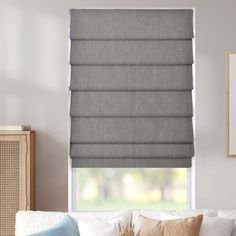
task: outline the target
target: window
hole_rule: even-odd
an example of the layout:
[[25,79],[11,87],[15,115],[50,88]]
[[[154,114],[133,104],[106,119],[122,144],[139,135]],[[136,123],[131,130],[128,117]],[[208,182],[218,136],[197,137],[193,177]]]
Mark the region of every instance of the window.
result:
[[189,188],[188,168],[191,168],[194,154],[193,115],[192,95],[193,87],[194,41],[193,16],[193,9],[151,10],[150,14],[145,10],[111,10],[93,9],[91,10],[72,10],[70,35],[71,41],[71,53],[70,57],[71,75],[70,89],[71,93],[70,113],[71,121],[70,144],[70,152],[72,171],[72,188],[70,184],[72,210],[97,210],[146,209],[184,209],[188,208]]
[[188,208],[188,168],[103,168],[73,168],[73,210],[111,210],[134,209],[173,209],[177,210]]

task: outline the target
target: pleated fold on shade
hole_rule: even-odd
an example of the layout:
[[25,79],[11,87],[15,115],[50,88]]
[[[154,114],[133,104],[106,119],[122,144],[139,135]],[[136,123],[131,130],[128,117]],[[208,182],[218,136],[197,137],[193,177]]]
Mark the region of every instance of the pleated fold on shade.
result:
[[192,75],[193,53],[192,45],[193,33],[193,10],[108,10],[94,9],[92,10],[71,10],[71,27],[70,31],[71,45],[70,63],[71,67],[71,103],[70,108],[71,124],[70,155],[72,159],[72,167],[182,167],[191,167],[191,159],[194,154],[194,147],[192,118],[193,114],[192,99],[193,79]]

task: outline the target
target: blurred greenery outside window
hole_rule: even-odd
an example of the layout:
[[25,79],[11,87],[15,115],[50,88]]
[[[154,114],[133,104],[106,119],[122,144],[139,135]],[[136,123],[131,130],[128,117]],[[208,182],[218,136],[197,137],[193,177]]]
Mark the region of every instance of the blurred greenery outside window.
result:
[[141,209],[174,210],[183,210],[188,208],[188,169],[184,168],[78,168],[74,169],[73,180],[74,185],[73,194],[74,203],[73,203],[75,210],[122,210]]

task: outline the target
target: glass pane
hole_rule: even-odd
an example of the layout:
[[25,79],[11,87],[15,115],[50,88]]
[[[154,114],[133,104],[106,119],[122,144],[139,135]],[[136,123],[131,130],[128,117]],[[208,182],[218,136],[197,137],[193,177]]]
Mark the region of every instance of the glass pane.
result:
[[178,210],[187,208],[187,169],[173,168],[122,168],[81,168],[75,169],[75,184],[76,190],[73,192],[77,195],[74,197],[75,201],[76,210],[101,210],[144,209],[171,209]]

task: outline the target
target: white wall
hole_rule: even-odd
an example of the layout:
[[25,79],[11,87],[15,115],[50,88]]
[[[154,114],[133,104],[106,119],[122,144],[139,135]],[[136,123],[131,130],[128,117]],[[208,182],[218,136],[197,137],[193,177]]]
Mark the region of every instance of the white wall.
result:
[[236,159],[225,159],[225,77],[224,50],[236,49],[235,13],[236,1],[230,0],[103,0],[0,0],[0,125],[15,124],[30,124],[37,132],[37,167],[36,171],[37,183],[36,195],[37,199],[37,209],[46,210],[67,210],[67,179],[68,125],[68,38],[69,8],[170,8],[189,8],[196,7],[196,143],[196,208],[236,208],[236,191],[234,184],[236,177]]

